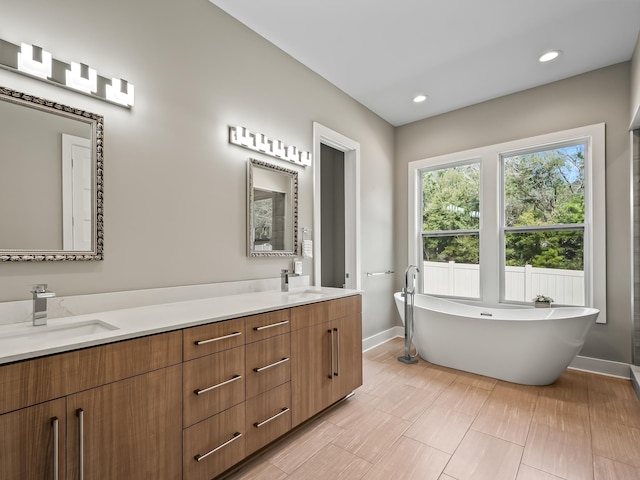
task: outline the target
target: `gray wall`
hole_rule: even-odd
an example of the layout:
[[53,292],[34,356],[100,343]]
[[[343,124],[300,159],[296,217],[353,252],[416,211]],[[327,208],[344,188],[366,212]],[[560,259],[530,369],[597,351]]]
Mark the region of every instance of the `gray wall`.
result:
[[[291,267],[290,259],[246,258],[246,158],[259,155],[228,143],[228,125],[241,125],[307,151],[312,149],[312,121],[317,121],[361,144],[362,238],[375,238],[380,248],[362,247],[362,271],[375,262],[393,265],[392,241],[393,127],[332,85],[205,0],[115,0],[108,2],[89,2],[82,0],[0,0],[3,39],[18,45],[22,41],[46,47],[59,60],[85,62],[105,76],[121,76],[136,86],[135,106],[131,111],[0,69],[0,84],[105,116],[105,260],[101,262],[0,264],[0,301],[28,299],[32,283],[46,282],[59,296],[180,285],[277,277],[281,268]],[[390,286],[382,300],[364,294],[364,331],[377,332],[394,324],[389,312],[392,303]],[[300,171],[300,227],[312,228],[313,169],[282,164]],[[304,273],[312,275],[312,260],[304,260]]]
[[630,109],[630,63],[626,62],[558,82],[510,95],[397,128],[396,146],[395,206],[396,265],[407,264],[407,162],[434,156],[507,141],[602,122],[606,123],[607,305],[608,324],[593,326],[581,354],[586,356],[631,363],[632,290],[631,203],[631,181],[632,171],[629,127]]
[[640,128],[640,34],[637,40],[635,49],[631,61],[631,122],[633,122],[633,128],[637,129]]

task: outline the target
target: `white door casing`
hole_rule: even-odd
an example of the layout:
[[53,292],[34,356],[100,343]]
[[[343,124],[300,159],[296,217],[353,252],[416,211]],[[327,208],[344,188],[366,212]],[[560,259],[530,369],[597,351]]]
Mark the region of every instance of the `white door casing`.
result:
[[313,233],[314,285],[321,286],[321,175],[321,145],[324,144],[344,153],[345,175],[345,273],[349,277],[345,279],[345,287],[351,289],[361,289],[360,232],[360,143],[349,138],[316,122],[313,122],[313,182],[314,186],[313,195]]

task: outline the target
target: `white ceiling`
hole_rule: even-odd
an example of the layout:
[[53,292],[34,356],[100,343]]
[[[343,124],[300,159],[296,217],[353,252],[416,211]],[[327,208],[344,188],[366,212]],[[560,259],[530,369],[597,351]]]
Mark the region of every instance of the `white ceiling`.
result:
[[[216,5],[283,50],[392,124],[400,125],[631,59],[640,28],[640,0],[324,0],[317,2],[302,0],[209,0]],[[542,65],[536,58],[549,49],[559,49],[564,52],[557,60]],[[419,93],[429,94],[429,99],[421,104],[412,103],[412,98]]]

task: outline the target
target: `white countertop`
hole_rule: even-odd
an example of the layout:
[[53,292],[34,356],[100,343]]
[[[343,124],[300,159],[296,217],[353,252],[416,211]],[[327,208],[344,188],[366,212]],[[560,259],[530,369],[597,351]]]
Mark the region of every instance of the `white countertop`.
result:
[[302,287],[304,288],[291,288],[290,292],[267,291],[221,296],[196,300],[183,301],[49,319],[46,326],[33,326],[31,322],[23,322],[0,327],[0,364],[8,363],[93,346],[240,317],[348,296],[361,293],[360,291],[334,288]]

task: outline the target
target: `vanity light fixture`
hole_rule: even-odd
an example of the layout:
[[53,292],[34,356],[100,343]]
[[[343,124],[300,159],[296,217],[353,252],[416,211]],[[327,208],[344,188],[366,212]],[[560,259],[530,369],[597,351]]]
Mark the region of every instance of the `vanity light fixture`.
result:
[[21,43],[20,49],[17,54],[17,67],[20,71],[30,75],[44,79],[47,79],[52,76],[52,55],[40,47],[25,43]]
[[69,70],[66,70],[66,85],[73,88],[89,94],[97,91],[97,74],[96,70],[91,68],[87,65],[75,62],[71,62]]
[[307,151],[300,151],[296,146],[285,146],[281,140],[272,140],[263,134],[250,132],[246,127],[240,126],[229,126],[229,143],[236,145],[258,152],[305,167],[312,165],[312,154]]
[[52,57],[52,54],[40,47],[25,43],[18,45],[0,39],[0,68],[15,72],[105,101],[130,109],[134,103],[134,88],[132,84],[124,80],[100,76],[96,71],[87,65],[75,62],[66,63]]
[[106,99],[124,106],[133,106],[134,100],[134,86],[125,80],[116,78],[112,78],[111,83],[105,86],[106,92]]

